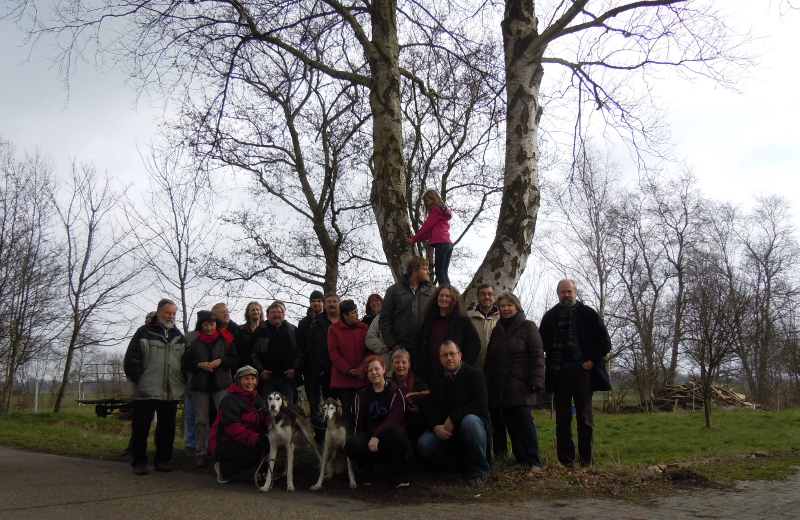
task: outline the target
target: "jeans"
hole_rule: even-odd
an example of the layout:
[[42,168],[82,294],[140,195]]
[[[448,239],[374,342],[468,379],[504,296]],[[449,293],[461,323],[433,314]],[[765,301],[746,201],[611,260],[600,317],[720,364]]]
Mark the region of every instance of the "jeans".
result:
[[196,436],[195,413],[195,407],[193,394],[190,392],[185,393],[184,416],[186,425],[185,438],[186,448],[192,449],[196,449]]
[[434,269],[437,285],[450,284],[448,272],[453,250],[453,244],[450,242],[445,242],[443,243],[438,243],[433,245],[435,255],[434,262]]
[[133,407],[133,460],[132,464],[134,467],[142,462],[147,463],[147,443],[150,429],[154,414],[157,414],[157,424],[155,434],[155,442],[156,450],[155,463],[169,463],[172,458],[175,434],[176,418],[178,401],[156,400],[134,400]]
[[536,427],[532,415],[532,406],[502,407],[501,412],[511,440],[512,451],[518,464],[541,467],[540,452]]
[[593,433],[594,429],[592,405],[591,371],[579,368],[570,375],[560,375],[556,383],[554,395],[554,403],[556,414],[557,457],[561,464],[568,466],[573,464],[575,459],[575,449],[572,432],[572,401],[574,400],[576,411],[579,463],[583,466],[593,464]]
[[487,447],[487,434],[482,420],[476,415],[470,414],[464,417],[453,437],[445,441],[440,439],[431,429],[421,436],[417,444],[417,450],[419,455],[434,462],[449,464],[455,464],[461,461],[464,455],[468,455],[468,466],[470,477],[478,477],[487,475],[490,468],[486,455]]

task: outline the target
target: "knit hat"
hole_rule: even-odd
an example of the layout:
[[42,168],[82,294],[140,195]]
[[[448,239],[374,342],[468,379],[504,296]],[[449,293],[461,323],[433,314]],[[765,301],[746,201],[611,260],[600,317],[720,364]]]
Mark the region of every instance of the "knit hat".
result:
[[325,300],[324,295],[321,291],[317,290],[316,290],[311,293],[310,297],[310,301],[316,300],[316,299],[324,301]]
[[258,373],[256,369],[249,365],[245,365],[237,370],[235,377],[237,381],[246,375],[251,375],[258,378]]

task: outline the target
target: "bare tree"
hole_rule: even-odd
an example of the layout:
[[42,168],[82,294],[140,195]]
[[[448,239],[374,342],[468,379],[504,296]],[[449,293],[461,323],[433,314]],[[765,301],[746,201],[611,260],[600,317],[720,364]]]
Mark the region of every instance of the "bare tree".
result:
[[128,329],[119,330],[116,312],[136,292],[132,283],[142,270],[135,265],[132,253],[135,245],[130,231],[117,224],[115,212],[120,209],[124,191],[115,190],[107,176],[100,179],[93,164],[73,164],[66,191],[71,196],[62,202],[54,192],[53,199],[61,226],[66,236],[65,264],[63,271],[66,276],[67,294],[70,310],[68,331],[69,337],[66,347],[63,376],[54,406],[54,413],[59,413],[71,378],[72,365],[76,352],[87,347],[111,346],[121,340]]
[[3,386],[0,392],[0,413],[9,413],[13,388],[17,370],[31,360],[43,349],[49,346],[63,326],[61,315],[65,309],[53,303],[62,301],[57,245],[50,233],[53,216],[51,200],[53,188],[51,168],[45,159],[36,154],[20,161],[15,158],[15,150],[9,142],[0,139],[0,299],[3,303],[0,313],[0,365],[3,371]]
[[129,226],[138,245],[136,252],[139,260],[152,273],[152,281],[163,295],[168,295],[180,302],[181,317],[184,332],[189,329],[189,319],[194,313],[195,306],[202,306],[214,285],[203,275],[211,260],[216,240],[206,240],[206,237],[214,237],[219,228],[218,220],[205,211],[220,197],[213,194],[209,179],[190,164],[183,149],[163,147],[152,144],[148,155],[143,158],[151,186],[142,201],[129,202],[126,214]]

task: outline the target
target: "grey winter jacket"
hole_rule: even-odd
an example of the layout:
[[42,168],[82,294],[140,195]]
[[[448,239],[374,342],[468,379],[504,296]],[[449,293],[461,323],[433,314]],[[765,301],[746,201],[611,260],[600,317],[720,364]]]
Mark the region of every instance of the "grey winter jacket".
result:
[[390,349],[399,344],[408,350],[418,334],[423,320],[421,315],[423,307],[430,296],[433,288],[431,284],[426,281],[419,285],[416,292],[412,292],[407,275],[403,275],[396,284],[392,285],[387,291],[383,301],[383,306],[381,310],[379,324],[384,343]]
[[124,370],[128,379],[135,383],[136,387],[132,399],[179,400],[184,396],[184,376],[181,369],[181,359],[185,350],[185,338],[177,327],[166,329],[156,322],[138,328],[129,344],[124,359]]

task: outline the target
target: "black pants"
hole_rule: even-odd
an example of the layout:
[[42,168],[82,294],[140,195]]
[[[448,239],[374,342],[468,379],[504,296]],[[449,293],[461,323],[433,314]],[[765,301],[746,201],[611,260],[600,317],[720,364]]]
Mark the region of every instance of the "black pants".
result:
[[561,374],[556,383],[554,395],[556,418],[557,458],[564,465],[573,465],[575,458],[575,448],[572,432],[572,400],[576,409],[579,463],[583,466],[593,463],[593,437],[594,427],[592,407],[591,372],[579,367],[574,373],[565,376]]
[[332,390],[334,397],[340,400],[344,414],[349,420],[351,425],[355,425],[354,414],[352,408],[355,397],[359,389],[353,388],[333,388]]
[[318,373],[313,373],[307,372],[304,376],[304,385],[309,405],[311,420],[314,427],[316,443],[320,443],[324,442],[325,432],[325,424],[320,414],[319,407],[323,399],[326,399],[332,396],[330,385],[330,374],[319,375]]
[[157,414],[157,424],[155,434],[155,442],[156,450],[155,463],[169,463],[172,459],[175,434],[178,401],[154,400],[134,400],[133,407],[132,439],[133,443],[133,467],[142,462],[147,463],[147,443],[150,429],[154,414]]
[[369,432],[354,434],[347,442],[345,446],[346,455],[362,470],[369,473],[373,472],[376,464],[384,464],[391,465],[395,476],[405,476],[406,468],[406,458],[408,447],[405,428],[398,424],[394,424],[383,431],[379,441],[377,453],[370,451],[368,445],[373,435]]
[[489,408],[490,419],[493,427],[493,453],[496,455],[507,454],[508,450],[508,442],[507,431],[501,408]]
[[512,451],[518,464],[541,467],[540,453],[538,438],[536,427],[532,415],[532,406],[528,406],[503,407],[501,411],[511,439]]
[[274,392],[278,392],[284,395],[290,404],[295,402],[295,393],[294,380],[288,377],[284,374],[277,375],[273,374],[266,381],[259,378],[258,389],[258,393],[265,401],[269,395]]
[[217,447],[216,454],[216,458],[219,462],[221,475],[227,479],[236,474],[249,469],[254,469],[261,459],[261,450],[254,448],[250,448],[238,442],[232,441],[220,441]]

